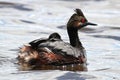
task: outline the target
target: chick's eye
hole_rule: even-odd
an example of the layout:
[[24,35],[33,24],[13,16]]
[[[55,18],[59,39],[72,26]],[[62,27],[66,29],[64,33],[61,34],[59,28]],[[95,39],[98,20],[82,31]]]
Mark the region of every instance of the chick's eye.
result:
[[85,21],[84,17],[83,19],[82,17],[81,22],[84,23]]

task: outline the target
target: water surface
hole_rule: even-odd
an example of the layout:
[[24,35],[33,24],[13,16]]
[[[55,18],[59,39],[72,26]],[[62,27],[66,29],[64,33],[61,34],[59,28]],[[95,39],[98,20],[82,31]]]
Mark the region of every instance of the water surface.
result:
[[[90,1],[84,0],[81,1],[77,0],[18,0],[4,0],[0,0],[0,54],[0,80],[120,80],[120,53],[119,55],[120,49],[120,1],[118,0],[88,0]],[[28,42],[42,37],[48,37],[50,33],[57,32],[61,35],[63,40],[67,42],[68,42],[68,38],[65,26],[70,16],[75,12],[72,10],[76,8],[81,8],[85,14],[89,21],[93,22],[98,24],[98,26],[89,26],[83,29],[79,32],[80,39],[87,52],[88,64],[88,72],[74,72],[70,71],[50,70],[44,70],[38,71],[40,70],[30,71],[21,71],[18,69],[18,65],[14,64],[16,63],[16,59],[15,59],[18,54],[17,52],[19,47]]]

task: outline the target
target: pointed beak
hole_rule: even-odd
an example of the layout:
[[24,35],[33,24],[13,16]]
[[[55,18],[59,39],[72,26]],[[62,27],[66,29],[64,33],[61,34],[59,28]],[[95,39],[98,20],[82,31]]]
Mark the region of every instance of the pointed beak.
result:
[[97,25],[97,24],[89,22],[84,22],[86,23],[81,24],[79,29],[80,29],[88,25],[98,26]]
[[86,25],[90,25],[97,26],[97,24],[89,22],[87,22]]

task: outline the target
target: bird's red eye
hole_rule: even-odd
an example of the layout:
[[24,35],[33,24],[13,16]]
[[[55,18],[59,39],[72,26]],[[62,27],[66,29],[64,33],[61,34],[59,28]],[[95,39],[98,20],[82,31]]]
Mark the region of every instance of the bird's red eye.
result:
[[83,19],[82,17],[81,22],[84,23],[85,21],[84,17]]

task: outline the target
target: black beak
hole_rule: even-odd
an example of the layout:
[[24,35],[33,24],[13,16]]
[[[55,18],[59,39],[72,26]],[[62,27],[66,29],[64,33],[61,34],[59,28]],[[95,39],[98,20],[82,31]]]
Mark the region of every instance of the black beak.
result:
[[87,22],[86,25],[90,25],[97,26],[97,24],[89,22]]
[[97,24],[89,22],[86,22],[80,25],[80,29],[88,25],[98,26],[97,25]]

